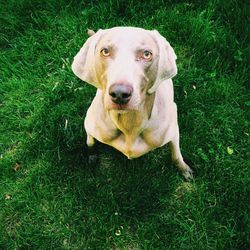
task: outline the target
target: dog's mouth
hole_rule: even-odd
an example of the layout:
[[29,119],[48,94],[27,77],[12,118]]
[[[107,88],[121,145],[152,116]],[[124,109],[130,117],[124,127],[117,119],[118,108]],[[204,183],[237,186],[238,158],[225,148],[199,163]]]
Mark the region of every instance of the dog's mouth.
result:
[[110,108],[111,110],[124,111],[129,111],[130,109],[128,104],[118,104],[112,103],[111,107]]
[[133,106],[128,104],[116,104],[112,103],[111,106],[110,104],[108,108],[107,106],[107,109],[108,111],[112,111],[120,114],[124,114],[130,112],[137,111],[136,107]]
[[131,99],[129,102],[125,103],[116,103],[109,98],[105,98],[104,101],[104,105],[106,110],[109,111],[114,111],[118,112],[119,111],[125,113],[125,112],[136,111],[138,110],[140,106],[138,100],[136,103],[135,101]]

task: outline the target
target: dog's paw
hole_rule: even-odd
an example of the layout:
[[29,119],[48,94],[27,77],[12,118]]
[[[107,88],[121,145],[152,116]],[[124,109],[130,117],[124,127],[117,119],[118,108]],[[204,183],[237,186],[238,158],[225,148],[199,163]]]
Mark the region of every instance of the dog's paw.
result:
[[193,170],[182,160],[175,160],[174,163],[175,166],[179,169],[186,180],[189,181],[193,179]]
[[94,166],[92,165],[96,165],[98,162],[99,158],[97,154],[89,154],[88,157],[88,164]]
[[193,180],[194,176],[193,178],[193,171],[189,166],[187,170],[186,168],[186,170],[182,171],[182,175],[184,176],[185,180],[189,181]]

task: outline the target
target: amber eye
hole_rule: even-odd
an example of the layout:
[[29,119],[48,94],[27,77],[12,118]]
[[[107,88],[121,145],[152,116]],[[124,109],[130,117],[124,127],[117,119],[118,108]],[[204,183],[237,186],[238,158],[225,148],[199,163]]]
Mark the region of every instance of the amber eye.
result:
[[106,57],[110,55],[110,52],[108,48],[104,48],[101,50],[101,54]]
[[151,52],[147,50],[146,49],[143,53],[143,58],[146,60],[150,60],[152,57],[152,52]]

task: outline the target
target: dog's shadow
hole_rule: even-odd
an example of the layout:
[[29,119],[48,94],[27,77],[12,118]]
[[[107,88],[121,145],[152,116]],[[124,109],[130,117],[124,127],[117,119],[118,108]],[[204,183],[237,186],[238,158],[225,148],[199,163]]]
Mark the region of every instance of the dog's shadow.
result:
[[83,145],[78,145],[74,150],[66,152],[57,163],[52,175],[50,175],[51,181],[55,182],[64,189],[67,184],[70,191],[70,195],[74,196],[75,206],[80,207],[89,211],[95,211],[97,217],[103,216],[103,212],[112,214],[117,213],[122,215],[126,218],[140,220],[160,211],[162,208],[161,200],[165,199],[171,195],[176,187],[176,176],[178,172],[171,164],[169,152],[166,148],[161,148],[149,153],[142,157],[133,160],[129,160],[118,151],[104,144],[97,143],[96,147],[99,154],[99,160],[97,164],[89,164]]

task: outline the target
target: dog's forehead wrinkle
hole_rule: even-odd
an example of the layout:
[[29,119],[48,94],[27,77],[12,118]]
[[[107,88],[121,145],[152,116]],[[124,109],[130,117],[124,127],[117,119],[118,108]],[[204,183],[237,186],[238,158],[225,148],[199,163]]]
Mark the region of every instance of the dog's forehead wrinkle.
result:
[[116,47],[116,43],[113,42],[112,39],[104,36],[99,42],[98,45],[98,47],[102,48],[107,47],[113,48]]

